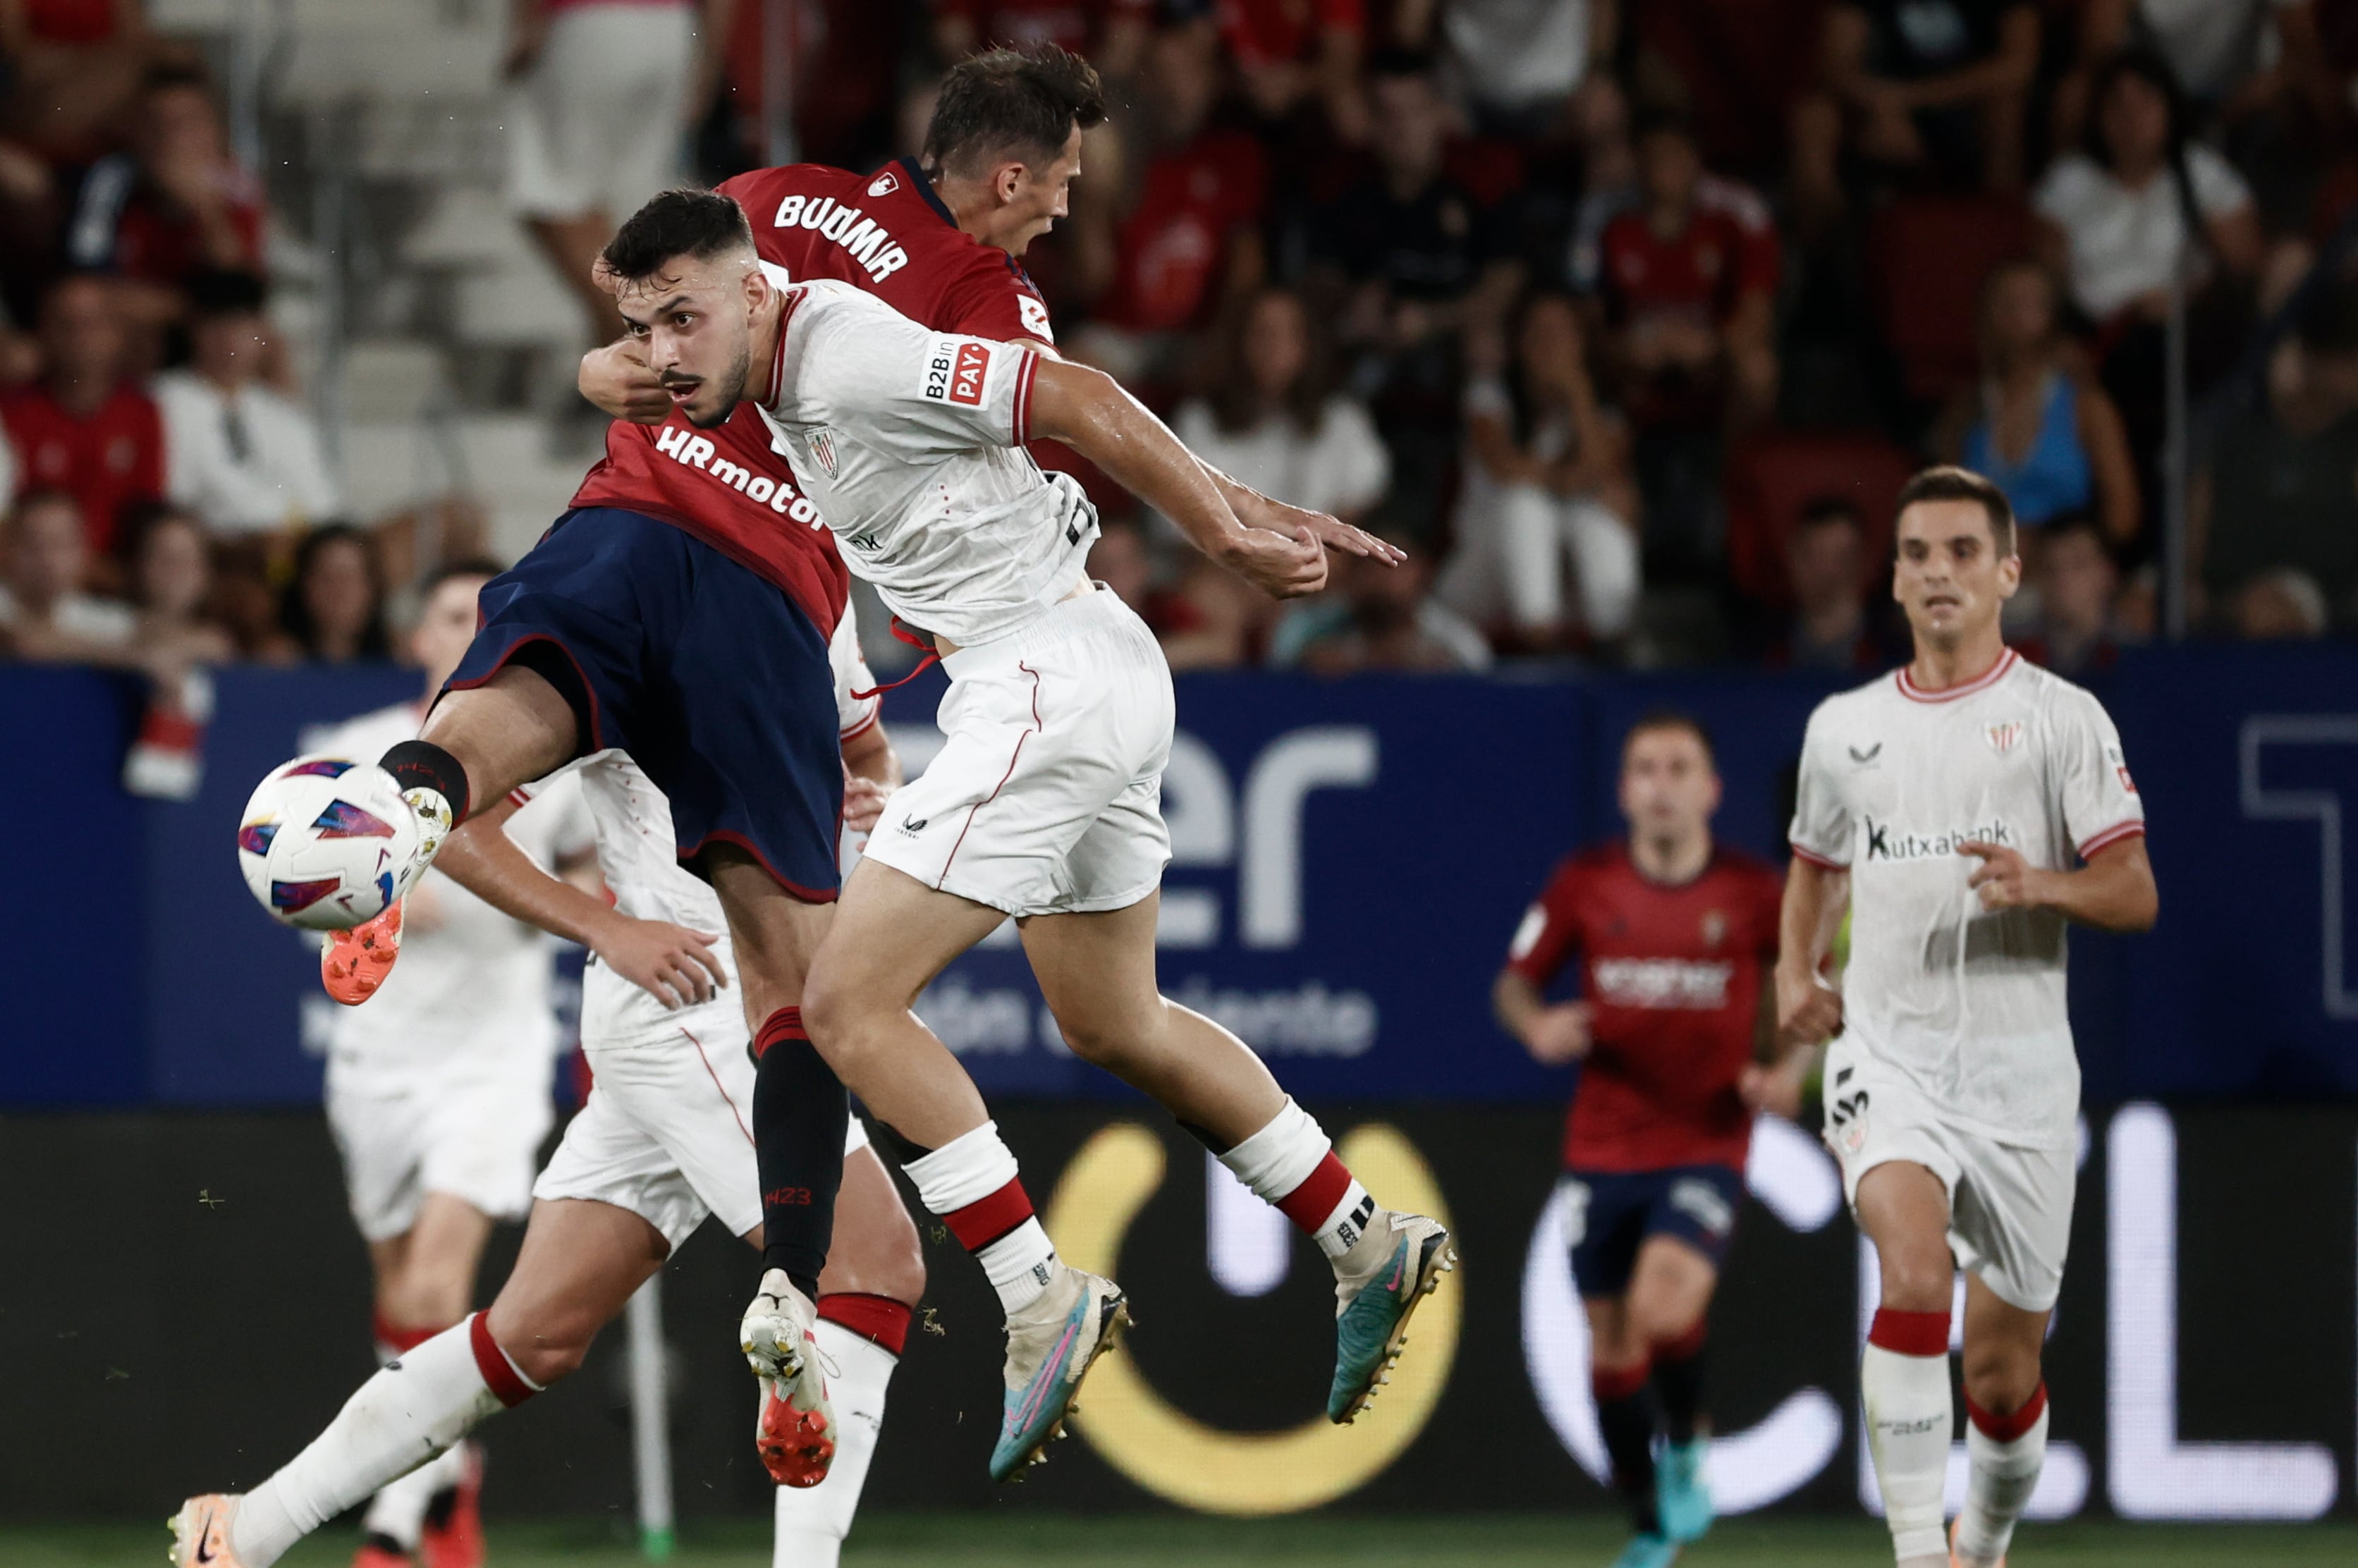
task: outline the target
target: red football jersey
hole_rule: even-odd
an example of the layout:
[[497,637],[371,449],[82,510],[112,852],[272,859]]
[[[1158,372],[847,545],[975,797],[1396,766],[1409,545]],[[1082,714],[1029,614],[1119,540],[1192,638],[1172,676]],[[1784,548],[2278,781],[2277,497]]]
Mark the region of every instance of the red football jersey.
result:
[[1782,890],[1780,876],[1764,862],[1720,846],[1702,873],[1682,885],[1656,884],[1633,865],[1626,843],[1617,841],[1564,860],[1517,934],[1508,967],[1542,989],[1576,953],[1582,963],[1582,993],[1593,1009],[1592,1044],[1567,1121],[1563,1158],[1570,1168],[1633,1172],[1705,1163],[1743,1167],[1751,1121],[1736,1092],[1739,1076],[1754,1056],[1764,976],[1776,952]]
[[[817,164],[751,171],[718,187],[746,209],[762,258],[797,278],[825,277],[853,283],[929,329],[1004,341],[1053,341],[1046,305],[1011,256],[961,232],[914,164],[903,159],[868,177]],[[676,412],[657,427],[614,421],[608,433],[606,459],[590,470],[570,504],[618,507],[661,518],[689,532],[785,589],[829,633],[840,616],[849,581],[831,534],[798,489],[758,411],[746,404],[718,429],[698,430]]]
[[1156,157],[1144,172],[1136,205],[1118,228],[1116,279],[1097,314],[1108,323],[1132,331],[1169,331],[1189,327],[1206,314],[1227,261],[1233,232],[1259,222],[1267,196],[1268,170],[1260,144],[1244,133],[1209,129],[1184,146]]
[[1725,323],[1747,294],[1773,292],[1778,286],[1779,257],[1776,234],[1766,208],[1750,192],[1728,181],[1707,180],[1700,186],[1687,228],[1667,239],[1657,233],[1642,211],[1625,211],[1607,224],[1601,238],[1600,282],[1617,321],[1628,322],[1662,315],[1682,315],[1711,324]]
[[92,554],[103,555],[113,549],[124,505],[161,496],[164,481],[164,438],[159,411],[150,396],[127,383],[117,388],[94,414],[83,419],[68,412],[45,390],[37,387],[14,394],[0,403],[0,420],[19,460],[19,493],[38,489],[58,489],[70,493],[82,509],[86,534]]

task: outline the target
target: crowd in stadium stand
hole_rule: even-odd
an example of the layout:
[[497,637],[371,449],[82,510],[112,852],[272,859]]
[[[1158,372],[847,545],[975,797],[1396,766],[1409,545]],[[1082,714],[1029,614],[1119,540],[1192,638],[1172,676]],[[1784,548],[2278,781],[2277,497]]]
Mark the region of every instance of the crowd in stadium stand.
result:
[[[798,40],[797,130],[806,157],[864,168],[915,147],[940,68],[979,46],[1060,44],[1098,62],[1115,113],[1089,139],[1070,218],[1027,255],[1067,353],[1117,373],[1213,460],[1274,495],[1360,521],[1409,550],[1398,572],[1342,564],[1325,596],[1275,606],[1191,556],[1168,524],[1087,473],[1106,518],[1095,568],[1147,616],[1179,667],[1467,669],[1522,657],[1874,670],[1893,660],[1896,627],[1880,590],[1893,492],[1925,460],[1962,460],[2000,481],[2023,519],[2028,581],[2009,630],[2034,655],[2077,674],[2155,633],[2169,468],[2167,373],[2175,313],[2190,387],[2189,607],[2200,633],[2314,638],[2358,626],[2358,0],[930,0],[930,8],[817,0],[826,23]],[[0,573],[0,649],[173,673],[220,658],[342,660],[385,656],[387,589],[425,569],[409,530],[344,515],[317,427],[268,328],[262,188],[230,155],[217,88],[196,53],[149,34],[135,0],[0,0],[1,464],[14,497]],[[739,0],[725,37],[660,51],[706,179],[758,161],[766,6]],[[443,547],[477,546],[459,504]]]

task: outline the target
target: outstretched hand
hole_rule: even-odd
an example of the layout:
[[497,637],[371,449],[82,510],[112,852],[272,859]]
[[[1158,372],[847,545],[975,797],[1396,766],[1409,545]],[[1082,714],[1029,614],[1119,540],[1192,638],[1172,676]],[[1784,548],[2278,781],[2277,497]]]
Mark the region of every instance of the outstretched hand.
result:
[[1229,569],[1273,599],[1284,600],[1314,594],[1325,585],[1328,567],[1325,549],[1315,534],[1305,524],[1282,530],[1249,525],[1230,540],[1223,559]]
[[1328,514],[1286,504],[1251,491],[1236,499],[1242,503],[1233,507],[1239,520],[1249,528],[1257,527],[1285,534],[1306,528],[1325,549],[1379,561],[1395,567],[1406,559],[1405,553],[1396,546]]

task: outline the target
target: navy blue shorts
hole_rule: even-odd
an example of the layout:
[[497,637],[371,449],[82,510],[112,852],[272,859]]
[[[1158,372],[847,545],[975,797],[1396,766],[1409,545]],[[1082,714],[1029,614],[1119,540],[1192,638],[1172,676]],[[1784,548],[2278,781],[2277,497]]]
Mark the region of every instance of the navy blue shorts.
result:
[[1744,1188],[1742,1173],[1722,1165],[1694,1165],[1640,1172],[1566,1171],[1558,1186],[1566,1198],[1565,1224],[1575,1285],[1584,1298],[1615,1298],[1626,1293],[1642,1243],[1654,1235],[1670,1235],[1686,1243],[1719,1266],[1731,1238]]
[[534,549],[481,590],[478,634],[445,689],[476,687],[514,662],[548,677],[576,710],[583,753],[616,747],[627,752],[670,800],[678,854],[685,862],[710,843],[728,842],[752,854],[789,893],[808,903],[836,898],[842,780],[836,701],[826,636],[779,587],[676,526],[632,511],[588,507],[562,515]]

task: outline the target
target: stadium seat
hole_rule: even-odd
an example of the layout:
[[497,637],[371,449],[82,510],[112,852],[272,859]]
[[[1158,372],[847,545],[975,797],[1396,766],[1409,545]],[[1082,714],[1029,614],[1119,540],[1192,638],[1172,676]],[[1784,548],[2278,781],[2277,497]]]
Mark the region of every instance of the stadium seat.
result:
[[1680,81],[1709,166],[1721,172],[1763,180],[1779,176],[1787,146],[1790,112],[1801,90],[1815,80],[1819,59],[1822,0],[1651,0],[1629,8],[1641,51]]
[[1979,294],[1986,276],[2002,262],[2035,254],[2034,221],[2027,208],[2016,199],[1976,195],[1903,197],[1877,213],[1869,233],[1867,258],[1872,306],[1883,340],[1896,357],[1907,393],[1927,402],[1942,401],[1977,374]]
[[1725,476],[1727,556],[1733,582],[1749,600],[1778,609],[1790,603],[1784,546],[1803,510],[1821,497],[1839,496],[1855,503],[1864,522],[1871,582],[1884,572],[1890,548],[1892,501],[1920,463],[1909,452],[1875,435],[1848,431],[1773,431],[1746,438],[1730,452]]

